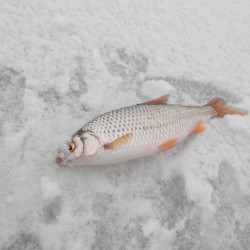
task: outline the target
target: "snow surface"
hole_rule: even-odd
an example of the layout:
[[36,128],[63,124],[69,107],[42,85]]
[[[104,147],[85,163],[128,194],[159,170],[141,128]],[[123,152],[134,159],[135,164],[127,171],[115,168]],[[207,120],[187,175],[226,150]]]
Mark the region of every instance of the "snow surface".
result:
[[53,162],[54,155],[58,147],[88,120],[108,110],[141,102],[166,93],[172,93],[170,103],[203,105],[216,96],[224,98],[229,104],[250,110],[250,0],[161,1],[113,0],[102,1],[50,0],[38,1],[0,0],[0,169],[0,249],[154,249],[250,249],[250,118],[237,116],[211,120],[208,124],[206,132],[183,143],[166,153],[153,157],[110,166],[88,167],[58,167]]

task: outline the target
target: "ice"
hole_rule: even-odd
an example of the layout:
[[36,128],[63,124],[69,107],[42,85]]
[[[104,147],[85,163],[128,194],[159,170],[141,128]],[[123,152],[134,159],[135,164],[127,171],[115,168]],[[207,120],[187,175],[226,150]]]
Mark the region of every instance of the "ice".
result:
[[59,167],[54,164],[54,158],[58,148],[68,140],[73,133],[97,115],[113,109],[146,101],[170,93],[170,102],[191,105],[204,105],[217,96],[223,98],[229,107],[238,107],[249,112],[250,108],[249,68],[250,64],[250,4],[248,0],[218,2],[214,0],[196,1],[160,1],[156,0],[142,1],[57,1],[14,1],[1,1],[0,30],[0,201],[0,249],[56,249],[148,249],[152,250],[171,249],[175,250],[192,249],[230,249],[245,250],[250,248],[250,116],[227,116],[223,119],[213,119],[208,122],[204,133],[193,137],[170,150],[156,156],[111,166]]

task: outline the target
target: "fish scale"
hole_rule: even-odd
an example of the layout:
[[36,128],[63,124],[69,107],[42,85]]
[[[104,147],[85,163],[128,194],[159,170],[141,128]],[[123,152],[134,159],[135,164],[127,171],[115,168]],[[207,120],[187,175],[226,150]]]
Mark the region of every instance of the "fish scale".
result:
[[[147,143],[153,143],[152,139],[159,143],[159,138],[166,139],[170,139],[180,135],[183,137],[187,131],[199,121],[208,119],[216,113],[211,107],[196,107],[176,105],[150,105],[140,104],[108,112],[92,120],[82,127],[81,131],[93,131],[101,140],[105,144],[110,143],[118,138],[130,133],[132,133],[132,137],[133,139],[128,146],[132,146],[134,142],[140,145]],[[188,124],[189,125],[187,129],[182,128]]]

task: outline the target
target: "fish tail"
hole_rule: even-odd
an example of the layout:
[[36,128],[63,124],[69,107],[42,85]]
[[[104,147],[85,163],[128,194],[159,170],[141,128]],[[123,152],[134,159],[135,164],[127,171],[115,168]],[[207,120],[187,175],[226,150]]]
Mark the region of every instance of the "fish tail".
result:
[[215,116],[211,117],[214,118],[220,118],[224,117],[224,116],[229,114],[230,115],[239,115],[243,116],[247,114],[247,112],[236,108],[229,108],[225,107],[225,101],[223,99],[219,98],[216,98],[212,100],[205,106],[209,106],[213,108],[216,112]]

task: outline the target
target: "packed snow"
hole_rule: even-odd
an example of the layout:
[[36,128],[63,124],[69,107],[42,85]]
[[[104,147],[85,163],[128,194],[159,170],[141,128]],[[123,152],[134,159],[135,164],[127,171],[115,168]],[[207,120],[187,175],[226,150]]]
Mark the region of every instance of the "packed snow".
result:
[[109,166],[59,167],[53,162],[56,151],[78,129],[97,115],[110,110],[142,102],[166,94],[170,94],[169,102],[187,105],[203,105],[216,97],[224,98],[229,106],[236,106],[244,110],[250,111],[250,2],[246,0],[165,1],[155,0],[144,1],[126,0],[118,1],[110,0],[106,1],[46,0],[42,1],[18,0],[8,1],[0,0],[0,202],[0,249],[6,250],[89,249],[148,249],[152,250],[171,249],[177,250],[196,249],[250,249],[250,116],[227,116],[223,119],[210,120],[204,133],[193,137],[167,152],[152,157]]

